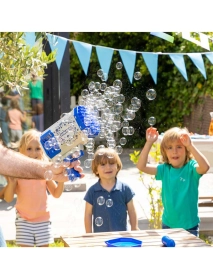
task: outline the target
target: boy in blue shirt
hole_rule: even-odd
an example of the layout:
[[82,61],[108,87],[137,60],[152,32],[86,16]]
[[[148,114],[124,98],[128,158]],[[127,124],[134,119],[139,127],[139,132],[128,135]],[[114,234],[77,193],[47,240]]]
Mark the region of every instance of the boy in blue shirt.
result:
[[98,232],[127,231],[127,214],[128,212],[131,228],[131,230],[139,230],[137,217],[133,199],[135,194],[129,186],[117,179],[117,175],[122,167],[121,161],[116,151],[109,148],[102,148],[97,150],[94,156],[94,160],[92,162],[92,171],[99,178],[98,182],[89,188],[84,198],[86,202],[84,220],[86,233]]

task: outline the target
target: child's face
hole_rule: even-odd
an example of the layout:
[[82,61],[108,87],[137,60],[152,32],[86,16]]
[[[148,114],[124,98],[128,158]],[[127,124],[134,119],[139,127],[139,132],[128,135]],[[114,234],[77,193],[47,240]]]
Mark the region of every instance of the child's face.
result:
[[36,159],[40,159],[38,160],[42,159],[43,153],[42,147],[41,146],[38,140],[34,139],[32,139],[28,144],[26,148],[23,153],[25,155],[31,158]]
[[180,139],[176,139],[178,140],[170,141],[169,141],[165,150],[167,156],[170,164],[175,168],[180,168],[185,164],[186,154],[186,150],[185,146],[181,143]]
[[100,179],[111,179],[116,177],[118,170],[117,165],[118,164],[113,161],[113,163],[109,160],[106,162],[104,162],[98,165],[97,170],[97,172],[96,172],[99,176]]

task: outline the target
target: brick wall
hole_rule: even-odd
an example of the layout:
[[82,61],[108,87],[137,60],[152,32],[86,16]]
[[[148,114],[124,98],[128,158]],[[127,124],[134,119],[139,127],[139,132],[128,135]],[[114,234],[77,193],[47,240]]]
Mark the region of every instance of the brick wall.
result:
[[210,112],[213,112],[213,98],[212,98],[209,96],[203,98],[203,104],[195,104],[192,112],[190,116],[185,116],[184,119],[184,126],[188,128],[189,131],[195,133],[203,135],[202,134],[208,135],[208,131],[211,118],[210,116]]

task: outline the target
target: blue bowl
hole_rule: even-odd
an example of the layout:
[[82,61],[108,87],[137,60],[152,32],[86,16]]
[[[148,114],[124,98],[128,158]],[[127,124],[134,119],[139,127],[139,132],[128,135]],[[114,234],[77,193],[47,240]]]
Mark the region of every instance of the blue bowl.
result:
[[142,241],[131,238],[117,238],[119,239],[114,239],[106,241],[105,242],[107,245],[107,247],[141,247],[142,245]]

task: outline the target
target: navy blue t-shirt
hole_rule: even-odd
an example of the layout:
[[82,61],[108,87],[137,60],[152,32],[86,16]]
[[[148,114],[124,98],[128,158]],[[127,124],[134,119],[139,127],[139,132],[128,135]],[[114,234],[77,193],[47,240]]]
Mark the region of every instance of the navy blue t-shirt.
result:
[[88,189],[84,198],[85,201],[89,203],[93,206],[93,232],[100,232],[123,231],[127,231],[127,203],[133,198],[135,194],[131,188],[126,184],[116,179],[116,183],[110,192],[109,192],[102,187],[100,183],[100,180]]

